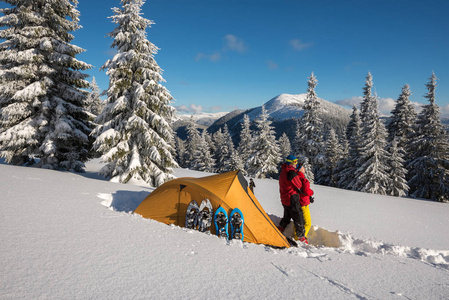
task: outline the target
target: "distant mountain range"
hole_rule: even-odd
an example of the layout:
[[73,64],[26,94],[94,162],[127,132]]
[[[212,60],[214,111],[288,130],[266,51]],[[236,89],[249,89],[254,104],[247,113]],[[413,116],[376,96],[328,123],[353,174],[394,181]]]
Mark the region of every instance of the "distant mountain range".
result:
[[[277,139],[284,132],[292,139],[295,134],[297,119],[301,117],[304,112],[303,108],[306,97],[306,94],[290,95],[292,94],[282,94],[275,97],[264,104],[277,134]],[[209,133],[214,133],[225,125],[226,123],[235,142],[238,142],[244,115],[247,114],[252,122],[261,115],[262,106],[257,107],[245,110],[235,110],[229,113],[203,114],[195,114],[192,116],[200,129],[207,129]],[[324,124],[325,128],[334,128],[338,133],[343,133],[350,118],[351,111],[331,102],[318,98],[320,105],[320,116]],[[185,127],[186,127],[191,116],[177,116],[180,118],[173,124],[173,128],[177,133],[180,138],[185,139],[186,135]],[[214,122],[214,118],[217,118]]]

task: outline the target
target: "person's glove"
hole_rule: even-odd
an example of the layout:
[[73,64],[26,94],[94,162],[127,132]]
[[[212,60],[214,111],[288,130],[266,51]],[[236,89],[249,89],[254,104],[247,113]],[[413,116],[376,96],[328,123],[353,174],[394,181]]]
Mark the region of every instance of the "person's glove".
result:
[[309,198],[311,203],[314,203],[314,197],[310,196],[310,198]]

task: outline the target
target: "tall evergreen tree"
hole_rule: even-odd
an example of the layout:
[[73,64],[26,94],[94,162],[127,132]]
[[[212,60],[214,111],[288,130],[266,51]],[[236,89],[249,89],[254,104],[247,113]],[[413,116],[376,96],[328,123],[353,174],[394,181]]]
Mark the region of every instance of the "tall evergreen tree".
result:
[[336,135],[335,131],[331,128],[328,134],[327,139],[325,144],[324,159],[325,157],[324,165],[318,173],[319,177],[315,179],[317,183],[320,184],[336,187],[337,185],[337,177],[335,173],[334,173],[338,163],[343,157],[343,151]]
[[372,118],[374,114],[372,114],[374,110],[377,110],[377,101],[373,100],[374,96],[372,91],[373,85],[373,80],[372,75],[369,71],[368,74],[366,78],[365,79],[365,85],[363,88],[363,94],[364,96],[360,106],[360,115],[362,123],[366,123],[366,118]]
[[281,158],[284,158],[291,154],[292,152],[290,140],[285,132],[284,132],[279,139],[279,143],[281,154]]
[[102,112],[105,107],[104,103],[100,98],[100,90],[96,82],[95,77],[93,77],[91,83],[91,91],[88,96],[86,100],[87,108],[88,106],[88,111],[94,115],[97,116]]
[[199,156],[199,146],[201,142],[201,136],[192,115],[187,126],[187,137],[185,145],[185,163],[186,167],[191,168],[193,168],[193,166],[195,158]]
[[388,164],[389,158],[386,149],[386,144],[387,134],[386,129],[379,117],[377,96],[371,93],[372,83],[372,78],[370,72],[366,79],[366,84],[364,90],[363,108],[362,121],[362,127],[361,136],[362,144],[360,156],[358,163],[360,167],[356,171],[352,186],[353,190],[384,195],[387,194],[390,183]]
[[81,72],[92,67],[74,57],[85,50],[70,43],[75,37],[70,33],[79,29],[79,13],[76,7],[78,0],[62,0],[58,1],[46,0],[3,0],[12,6],[0,10],[4,15],[0,20],[0,40],[4,40],[0,45],[0,154],[9,163],[20,165],[34,163],[33,158],[39,158],[38,167],[82,171],[91,145],[88,137],[92,127],[85,104],[87,93],[84,89],[89,87],[89,82],[84,79],[89,76]]
[[353,109],[346,131],[346,138],[348,142],[348,155],[339,163],[343,166],[339,166],[340,171],[338,175],[338,181],[337,186],[341,188],[352,189],[352,185],[355,184],[354,178],[355,179],[354,175],[359,167],[359,159],[361,155],[361,148],[362,144],[361,135],[361,125],[360,112],[355,105]]
[[182,139],[177,136],[175,138],[176,154],[176,158],[177,162],[180,167],[187,167],[186,163],[187,159],[187,155],[185,143]]
[[414,108],[409,99],[411,92],[408,84],[403,86],[402,91],[396,103],[395,107],[391,113],[391,122],[387,125],[388,135],[388,142],[390,143],[395,139],[397,143],[397,147],[402,151],[405,151],[404,159],[408,159],[407,153],[411,153],[415,150],[409,148],[410,144],[409,142],[411,137],[414,135],[414,127],[417,116]]
[[227,124],[225,124],[223,129],[221,138],[221,142],[216,144],[217,150],[216,149],[217,159],[216,163],[217,165],[217,172],[221,173],[231,171],[233,170],[234,166],[232,166],[233,162],[231,162],[231,159],[234,154],[234,147],[231,136],[228,129]]
[[308,85],[307,94],[303,109],[304,109],[304,113],[300,119],[297,128],[294,146],[294,150],[297,156],[302,155],[306,156],[311,164],[314,172],[320,167],[316,165],[316,159],[323,146],[323,133],[322,135],[323,125],[320,117],[319,108],[319,102],[315,90],[316,86],[318,82],[313,74],[313,72],[309,78]]
[[253,152],[249,158],[248,163],[248,172],[250,176],[258,178],[264,178],[276,174],[278,171],[278,165],[281,159],[280,154],[280,150],[277,141],[276,142],[274,127],[271,125],[272,121],[268,119],[269,116],[264,106],[262,106],[262,111],[260,117],[256,121],[257,132],[255,134],[253,146]]
[[99,124],[94,133],[98,136],[94,146],[97,151],[103,153],[102,160],[109,164],[102,169],[102,173],[126,184],[131,178],[144,181],[151,186],[158,186],[172,178],[172,168],[178,166],[172,155],[173,132],[170,125],[175,109],[170,105],[173,99],[168,90],[160,83],[164,81],[162,71],[153,57],[159,49],[147,39],[146,28],[152,26],[153,22],[142,17],[141,8],[145,1],[139,0],[121,0],[122,8],[113,8],[112,21],[118,26],[109,35],[114,39],[112,47],[117,49],[118,53],[103,65],[101,69],[106,69],[109,76],[109,87],[107,93],[107,107],[97,119]]
[[449,201],[449,144],[448,137],[441,122],[439,108],[435,102],[435,92],[437,85],[437,78],[434,72],[426,85],[428,92],[425,96],[430,103],[424,106],[422,112],[418,115],[416,132],[411,144],[414,150],[414,157],[411,161],[409,167],[411,178],[409,182],[410,190],[410,194],[415,197],[425,198],[440,201]]
[[407,171],[404,166],[405,162],[403,158],[404,154],[403,150],[398,146],[399,144],[395,138],[390,144],[388,151],[390,155],[389,166],[391,183],[388,189],[388,194],[394,196],[401,197],[406,195],[409,189],[406,178]]
[[238,148],[238,152],[240,155],[241,159],[243,163],[243,171],[246,176],[247,173],[247,162],[252,150],[251,149],[253,141],[253,139],[252,132],[250,128],[251,124],[250,120],[247,114],[245,114],[243,120],[241,133],[240,131],[240,140]]
[[205,129],[201,134],[198,147],[198,151],[196,152],[191,165],[192,165],[192,169],[195,170],[206,172],[212,172],[214,171],[215,161],[212,156],[210,152],[210,148],[208,143],[206,140],[207,131]]

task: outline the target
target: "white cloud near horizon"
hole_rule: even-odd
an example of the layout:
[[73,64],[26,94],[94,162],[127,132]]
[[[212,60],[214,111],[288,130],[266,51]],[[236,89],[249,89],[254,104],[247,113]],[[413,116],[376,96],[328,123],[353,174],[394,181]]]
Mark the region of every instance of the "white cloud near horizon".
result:
[[221,112],[223,111],[223,107],[218,105],[216,106],[208,107],[206,108],[201,105],[199,105],[191,103],[187,106],[185,105],[175,106],[175,108],[178,113],[185,114],[191,114],[208,113]]
[[198,53],[195,59],[197,61],[203,60],[207,60],[212,62],[216,62],[220,60],[221,60],[222,56],[220,52],[216,52],[210,55],[209,55],[202,53]]
[[203,111],[203,107],[200,105],[193,104],[191,103],[188,107],[184,105],[176,106],[175,108],[178,112],[183,113],[199,113]]
[[243,39],[237,37],[231,34],[228,34],[223,37],[224,44],[221,50],[217,50],[212,54],[198,53],[195,58],[196,61],[207,60],[207,61],[216,62],[220,61],[222,59],[225,52],[231,52],[244,53],[249,49]]
[[313,44],[312,42],[308,43],[305,43],[303,42],[299,39],[293,39],[289,41],[289,43],[292,47],[294,50],[299,51],[303,50],[312,46]]
[[441,116],[445,118],[449,118],[449,104],[446,105],[441,107],[440,108]]
[[[381,113],[385,115],[391,115],[391,111],[395,108],[396,100],[392,98],[379,98],[378,108]],[[347,107],[352,108],[355,104],[360,110],[360,104],[364,97],[358,96],[353,97],[335,101],[336,104]],[[414,107],[416,112],[419,113],[422,109],[422,103],[412,102],[411,103]],[[449,117],[449,105],[446,106],[441,108],[442,116],[444,109]]]

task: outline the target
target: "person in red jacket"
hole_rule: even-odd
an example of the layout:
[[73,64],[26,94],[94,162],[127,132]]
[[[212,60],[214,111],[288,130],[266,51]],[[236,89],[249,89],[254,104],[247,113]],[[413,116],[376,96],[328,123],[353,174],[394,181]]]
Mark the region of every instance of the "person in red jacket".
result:
[[282,204],[284,208],[284,214],[279,224],[278,228],[282,233],[285,228],[293,218],[294,225],[299,241],[307,243],[307,234],[311,227],[310,213],[308,206],[310,203],[310,196],[314,194],[310,188],[310,184],[304,175],[304,168],[302,165],[298,165],[298,159],[292,155],[288,155],[281,167],[281,171],[279,181],[280,195]]

